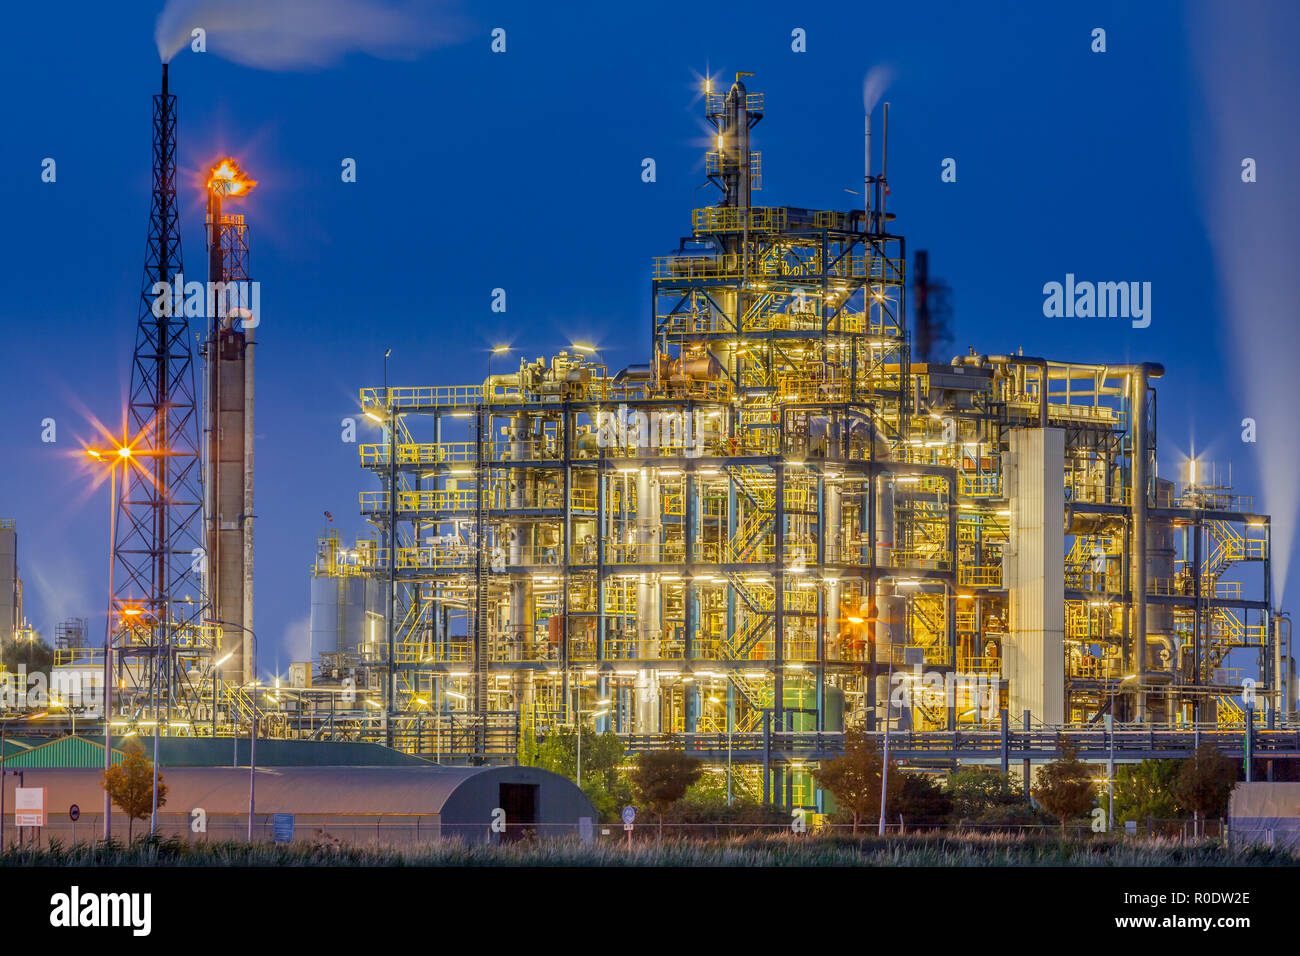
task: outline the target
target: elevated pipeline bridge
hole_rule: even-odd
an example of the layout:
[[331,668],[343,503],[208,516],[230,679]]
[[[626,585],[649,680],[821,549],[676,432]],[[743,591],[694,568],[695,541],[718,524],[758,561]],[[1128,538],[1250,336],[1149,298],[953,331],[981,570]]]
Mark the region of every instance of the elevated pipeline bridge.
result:
[[[1114,753],[1115,762],[1133,762],[1145,759],[1190,757],[1198,744],[1211,743],[1226,756],[1244,759],[1247,745],[1245,730],[1119,729],[1112,734],[1104,730],[1055,729],[970,731],[890,731],[889,740],[890,759],[921,764],[947,762],[1006,764],[1012,761],[1046,762],[1060,757],[1063,738],[1077,745],[1079,759],[1089,762],[1106,762]],[[844,734],[831,732],[753,732],[668,735],[632,735],[624,738],[629,754],[666,749],[680,750],[703,760],[745,762],[798,762],[831,759],[843,753]],[[1249,744],[1251,756],[1259,760],[1300,759],[1300,729],[1273,730],[1253,729]],[[873,734],[879,746],[883,746],[883,732]]]

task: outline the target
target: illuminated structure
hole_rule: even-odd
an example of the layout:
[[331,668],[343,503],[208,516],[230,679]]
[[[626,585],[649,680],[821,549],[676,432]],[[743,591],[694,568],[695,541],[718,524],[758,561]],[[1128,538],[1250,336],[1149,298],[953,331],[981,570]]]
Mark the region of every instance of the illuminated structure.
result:
[[181,699],[196,700],[201,688],[191,679],[208,649],[198,623],[202,608],[202,582],[193,572],[194,556],[200,553],[201,518],[199,421],[189,329],[185,314],[163,290],[173,288],[182,272],[176,177],[176,97],[168,91],[168,67],[163,64],[161,93],[154,96],[152,201],[126,425],[134,437],[121,443],[122,477],[117,493],[113,556],[115,579],[110,607],[113,632],[115,681],[124,687],[148,689],[144,695],[122,705],[121,712],[139,716],[145,712],[171,714]]
[[[596,346],[577,343],[553,356],[522,361],[503,346],[487,354],[481,383],[362,389],[363,419],[381,431],[359,454],[372,483],[359,502],[376,535],[345,549],[333,532],[323,536],[311,580],[313,669],[299,664],[256,702],[245,688],[250,669],[237,628],[217,636],[189,623],[170,632],[191,647],[181,699],[198,705],[177,733],[242,734],[258,710],[264,735],[383,741],[440,761],[512,761],[525,738],[578,722],[623,734],[631,750],[683,746],[711,759],[772,763],[762,789],[790,803],[811,803],[805,766],[835,751],[845,726],[928,733],[933,759],[953,761],[975,740],[995,757],[1006,722],[1054,729],[1037,752],[1050,758],[1057,727],[1098,728],[1108,713],[1173,741],[1180,727],[1245,727],[1239,665],[1260,673],[1254,720],[1272,725],[1296,706],[1289,630],[1271,609],[1268,520],[1191,462],[1177,484],[1157,476],[1154,389],[1161,367],[1054,361],[1016,354],[960,356],[947,363],[912,363],[903,238],[890,232],[886,167],[867,169],[866,208],[843,211],[752,205],[760,159],[748,141],[764,105],[740,83],[705,97],[718,142],[706,161],[719,201],[692,213],[692,236],[654,264],[648,362],[611,373]],[[233,321],[207,326],[205,490],[212,618],[251,625],[251,334]],[[248,279],[244,222],[219,208],[235,169],[209,183],[209,271],[215,282]],[[148,605],[122,605],[136,628],[150,634]],[[138,722],[146,709],[118,710]]]
[[237,685],[253,677],[252,645],[244,635],[253,628],[254,332],[257,325],[255,288],[249,280],[247,228],[242,215],[223,213],[223,200],[244,197],[257,183],[244,175],[236,162],[228,157],[212,168],[207,184],[208,317],[205,341],[200,351],[204,358],[205,416],[204,493],[206,590],[210,608],[209,620],[228,622],[219,631],[220,677]]
[[[1192,474],[1179,486],[1156,475],[1154,380],[1160,366],[1051,361],[1017,354],[960,356],[945,364],[912,364],[905,321],[904,240],[888,230],[886,167],[872,175],[869,125],[866,209],[841,211],[751,205],[760,160],[748,141],[764,102],[738,79],[728,92],[706,93],[707,117],[718,133],[706,167],[722,198],[692,215],[693,236],[654,264],[649,363],[611,374],[592,345],[491,371],[482,384],[362,389],[360,404],[383,438],[361,447],[361,463],[380,485],[360,497],[377,539],[360,543],[347,570],[381,583],[384,605],[352,639],[347,672],[361,690],[353,730],[423,753],[509,758],[518,735],[581,721],[625,735],[634,750],[709,735],[881,729],[993,729],[1002,709],[1037,726],[1093,725],[1114,708],[1119,719],[1168,726],[1240,720],[1238,658],[1252,655],[1262,677],[1255,707],[1269,716],[1295,708],[1288,633],[1277,628],[1270,605],[1268,521],[1243,499]],[[954,685],[958,693],[899,695],[900,679]]]
[[17,554],[17,535],[14,520],[0,518],[0,644],[12,640],[23,622],[22,585],[19,573]]

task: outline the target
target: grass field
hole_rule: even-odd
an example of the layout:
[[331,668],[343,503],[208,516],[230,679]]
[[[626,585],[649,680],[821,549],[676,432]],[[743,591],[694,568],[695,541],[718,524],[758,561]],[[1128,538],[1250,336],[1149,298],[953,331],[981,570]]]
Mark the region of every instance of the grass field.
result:
[[520,866],[721,866],[774,867],[813,866],[1117,866],[1134,867],[1295,866],[1300,859],[1288,851],[1263,847],[1231,850],[1214,841],[1142,840],[1096,837],[1074,840],[1034,836],[945,834],[887,838],[867,837],[754,836],[725,841],[646,843],[629,850],[620,843],[585,845],[572,841],[543,841],[502,846],[468,846],[450,841],[417,848],[315,848],[305,845],[282,846],[233,843],[196,844],[171,840],[138,840],[130,849],[116,843],[10,849],[0,856],[0,866],[183,866],[432,866],[455,867]]

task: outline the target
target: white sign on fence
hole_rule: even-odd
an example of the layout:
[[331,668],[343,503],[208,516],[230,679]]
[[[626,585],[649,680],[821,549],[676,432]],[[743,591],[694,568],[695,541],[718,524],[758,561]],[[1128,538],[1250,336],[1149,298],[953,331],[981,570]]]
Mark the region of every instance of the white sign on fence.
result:
[[44,827],[46,823],[45,818],[46,788],[34,788],[20,787],[15,789],[15,824],[20,827]]

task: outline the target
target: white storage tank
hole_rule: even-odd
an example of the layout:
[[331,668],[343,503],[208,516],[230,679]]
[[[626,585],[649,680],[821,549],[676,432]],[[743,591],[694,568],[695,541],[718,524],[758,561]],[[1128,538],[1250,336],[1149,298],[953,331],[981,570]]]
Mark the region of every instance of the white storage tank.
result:
[[385,640],[386,633],[382,581],[357,575],[344,576],[316,575],[311,580],[310,647],[312,660],[319,660],[322,654],[343,653],[353,655],[360,653],[360,645],[378,643]]

